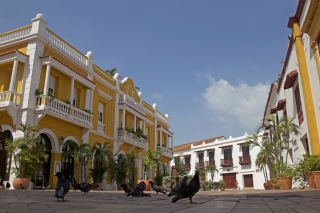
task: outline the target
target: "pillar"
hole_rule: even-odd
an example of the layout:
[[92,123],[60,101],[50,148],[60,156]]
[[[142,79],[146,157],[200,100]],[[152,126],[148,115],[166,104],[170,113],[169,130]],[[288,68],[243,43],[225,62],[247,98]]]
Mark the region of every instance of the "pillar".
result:
[[48,93],[49,88],[50,72],[51,68],[51,64],[47,64],[45,79],[44,91],[43,91],[44,93],[42,94],[47,95]]
[[18,60],[16,57],[14,60],[13,67],[11,75],[11,79],[10,84],[9,91],[13,91],[15,90],[14,85],[16,80],[17,70],[18,64]]

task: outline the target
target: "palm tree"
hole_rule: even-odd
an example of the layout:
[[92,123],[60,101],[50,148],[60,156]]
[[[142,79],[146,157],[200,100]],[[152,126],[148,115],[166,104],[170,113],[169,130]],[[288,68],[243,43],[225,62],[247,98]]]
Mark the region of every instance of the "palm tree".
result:
[[117,70],[117,68],[115,67],[110,70],[109,69],[105,70],[107,73],[108,74],[112,77],[114,76]]
[[152,151],[149,146],[148,149],[148,151],[146,156],[143,157],[143,164],[144,168],[145,178],[147,181],[149,178],[149,173],[151,168],[149,167],[157,168],[160,163],[159,157],[160,157],[162,152],[160,150]]
[[112,155],[112,146],[109,141],[102,144],[100,142],[96,142],[96,143],[92,148],[93,157],[92,168],[90,169],[91,173],[94,183],[100,183],[103,181],[103,177],[104,175],[107,171],[107,159],[109,155]]
[[90,144],[84,143],[79,145],[79,144],[73,141],[66,141],[63,146],[69,147],[69,149],[61,155],[65,158],[69,157],[73,157],[74,158],[75,166],[75,172],[74,176],[76,177],[77,172],[78,170],[78,166],[81,166],[81,182],[87,181],[86,180],[86,165],[92,158],[92,148]]
[[184,158],[183,156],[179,156],[174,158],[175,164],[175,166],[180,177],[181,176],[186,175],[187,173],[185,167],[185,163]]
[[217,172],[218,173],[219,172],[217,168],[216,169],[216,165],[208,165],[205,169],[206,172],[210,172],[211,180],[212,182],[214,179],[214,173]]
[[139,155],[133,152],[129,153],[128,153],[124,156],[126,156],[127,165],[129,181],[128,186],[129,184],[132,188],[134,186],[134,182],[133,177],[135,166],[135,161],[139,156]]

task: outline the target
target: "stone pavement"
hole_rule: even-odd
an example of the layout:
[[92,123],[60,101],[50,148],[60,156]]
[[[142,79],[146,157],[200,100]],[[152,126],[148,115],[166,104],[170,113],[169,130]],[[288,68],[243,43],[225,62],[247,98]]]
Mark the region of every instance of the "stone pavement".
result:
[[188,200],[180,200],[175,203],[171,203],[171,198],[161,194],[157,195],[151,190],[152,197],[136,198],[126,197],[123,191],[90,191],[88,195],[84,195],[80,191],[75,192],[71,191],[66,196],[67,201],[59,202],[53,196],[55,191],[51,190],[40,191],[36,190],[0,190],[0,213],[77,213],[102,212],[123,213],[127,212],[148,213],[155,213],[159,212],[164,213],[170,212],[181,213],[228,213],[246,213],[250,212],[257,213],[267,213],[272,212],[285,213],[289,212],[310,213],[320,212],[320,190],[301,189],[293,190],[247,191],[227,190],[223,192],[219,191],[199,191],[193,200],[199,204],[190,204]]

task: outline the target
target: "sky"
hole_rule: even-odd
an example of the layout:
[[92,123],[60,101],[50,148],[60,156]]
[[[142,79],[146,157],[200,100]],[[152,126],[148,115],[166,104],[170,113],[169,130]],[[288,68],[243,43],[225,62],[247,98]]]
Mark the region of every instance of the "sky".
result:
[[173,142],[177,145],[220,136],[227,138],[253,133],[262,119],[271,83],[275,81],[282,67],[281,60],[285,58],[289,41],[287,37],[292,32],[287,26],[289,17],[295,15],[298,0],[151,0],[0,0],[0,33],[31,24],[31,19],[41,12],[48,23],[47,27],[83,53],[93,52],[94,62],[103,69],[116,68],[122,79],[130,76],[143,95],[143,99],[150,104],[156,103],[158,111],[169,115],[170,131],[174,133]]

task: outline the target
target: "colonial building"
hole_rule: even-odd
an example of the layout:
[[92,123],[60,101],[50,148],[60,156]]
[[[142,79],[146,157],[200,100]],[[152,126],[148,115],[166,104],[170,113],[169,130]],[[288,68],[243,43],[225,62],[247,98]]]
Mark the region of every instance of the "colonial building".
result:
[[[72,158],[62,159],[61,155],[64,150],[62,144],[66,141],[71,140],[79,144],[86,143],[93,144],[97,142],[103,143],[107,141],[112,143],[114,153],[124,154],[130,152],[140,153],[145,156],[148,146],[153,150],[160,149],[164,152],[161,157],[166,170],[172,157],[173,134],[170,130],[169,117],[158,111],[156,104],[149,104],[143,100],[142,92],[138,92],[132,79],[128,78],[120,79],[119,73],[112,76],[108,75],[104,70],[94,63],[93,53],[89,51],[86,55],[82,53],[47,27],[47,23],[42,14],[38,14],[32,21],[31,25],[25,26],[0,35],[0,124],[2,128],[1,138],[15,139],[23,136],[22,132],[17,130],[20,123],[24,123],[38,125],[39,129],[38,135],[45,144],[49,162],[43,162],[42,169],[39,174],[44,175],[45,181],[53,188],[55,184],[54,173],[61,170],[69,178],[73,175],[74,162]],[[13,165],[4,150],[4,140],[1,140],[0,149],[1,153],[0,176],[5,176],[6,180],[12,182],[15,175],[10,172]],[[138,158],[134,175],[134,181],[143,178],[142,160]],[[147,139],[136,136],[126,131],[127,128],[136,130],[140,128]],[[111,179],[106,178],[105,189],[112,189]],[[87,176],[89,183],[91,177]],[[117,130],[122,127],[122,131]]]
[[[175,158],[183,158],[186,170],[187,170],[189,175],[193,175],[196,168],[204,169],[209,165],[215,165],[218,170],[218,172],[214,174],[214,179],[212,180],[210,172],[200,177],[202,181],[216,181],[217,182],[222,179],[226,181],[226,187],[232,189],[236,189],[236,180],[240,189],[264,189],[263,183],[266,182],[263,171],[255,165],[256,156],[260,150],[258,146],[253,147],[252,145],[248,146],[246,144],[249,135],[246,132],[243,136],[232,138],[231,136],[227,139],[222,136],[202,140],[173,147],[174,155]],[[262,131],[259,136],[259,141],[261,141]],[[174,160],[172,160],[170,165],[174,165]]]

